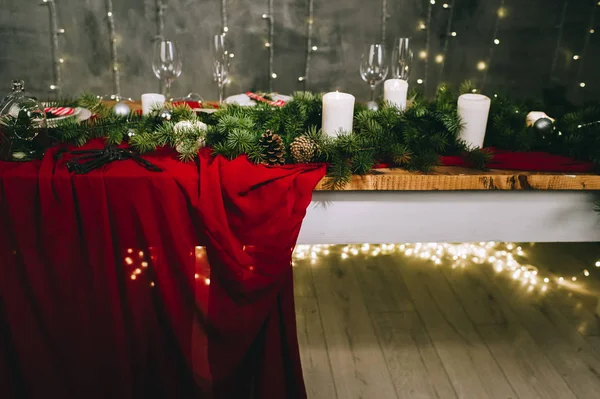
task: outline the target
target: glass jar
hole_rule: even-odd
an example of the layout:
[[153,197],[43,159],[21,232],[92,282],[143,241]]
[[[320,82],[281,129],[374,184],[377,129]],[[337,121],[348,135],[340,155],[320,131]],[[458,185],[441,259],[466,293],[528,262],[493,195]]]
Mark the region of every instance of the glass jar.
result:
[[13,81],[12,92],[0,102],[0,160],[21,162],[36,159],[41,159],[47,147],[47,121],[44,109],[36,99],[27,95],[24,91],[24,81]]

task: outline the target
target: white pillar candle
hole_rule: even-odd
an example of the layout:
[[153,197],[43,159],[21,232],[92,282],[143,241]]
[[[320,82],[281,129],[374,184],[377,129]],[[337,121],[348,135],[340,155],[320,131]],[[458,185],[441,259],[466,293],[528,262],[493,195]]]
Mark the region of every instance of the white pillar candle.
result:
[[163,106],[165,102],[165,96],[161,94],[151,93],[145,93],[147,94],[142,94],[141,98],[142,102],[142,112],[144,116],[150,114],[153,109],[159,108]]
[[322,128],[324,133],[329,136],[337,136],[341,133],[350,133],[353,128],[353,124],[355,97],[347,93],[335,92],[324,94],[322,101],[323,105],[322,114]]
[[403,111],[406,107],[407,102],[408,86],[408,82],[404,80],[398,79],[387,79],[384,84],[384,101],[391,103],[394,106]]
[[482,148],[483,146],[488,119],[491,102],[490,98],[479,94],[462,94],[458,100],[458,113],[463,124],[460,134],[460,138],[470,147],[475,148]]

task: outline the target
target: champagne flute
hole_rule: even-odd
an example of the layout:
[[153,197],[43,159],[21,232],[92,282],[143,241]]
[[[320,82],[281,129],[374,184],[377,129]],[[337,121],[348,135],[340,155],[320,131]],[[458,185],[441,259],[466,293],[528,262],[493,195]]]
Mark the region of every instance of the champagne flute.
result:
[[165,88],[164,93],[166,98],[169,99],[171,95],[171,86],[174,80],[180,76],[182,72],[182,62],[181,55],[175,42],[167,40],[158,40],[155,44],[154,49],[153,70],[156,77],[163,82]]
[[213,77],[218,86],[219,96],[219,103],[223,103],[224,87],[228,80],[229,56],[225,44],[225,35],[220,34],[213,37],[212,45],[211,49],[213,54]]
[[371,89],[371,97],[368,106],[371,109],[376,109],[377,105],[375,101],[375,87],[385,79],[388,73],[389,67],[384,46],[383,44],[372,44],[365,47],[360,67],[360,73],[363,80],[368,83]]
[[412,67],[413,55],[412,49],[410,47],[411,38],[404,37],[395,39],[392,54],[391,71],[393,79],[400,79],[408,81],[410,72]]

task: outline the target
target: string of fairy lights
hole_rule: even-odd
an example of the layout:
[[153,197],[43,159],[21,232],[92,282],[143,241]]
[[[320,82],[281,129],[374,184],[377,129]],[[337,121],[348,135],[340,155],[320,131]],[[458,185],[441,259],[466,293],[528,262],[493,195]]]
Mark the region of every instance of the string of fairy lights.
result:
[[120,78],[118,62],[117,41],[118,40],[116,31],[112,0],[105,0],[106,14],[106,18],[109,36],[110,54],[111,70],[112,74],[113,92],[112,97],[119,99],[121,94],[120,85]]
[[[444,243],[362,244],[338,245],[298,245],[294,250],[292,258],[292,267],[298,262],[308,261],[312,267],[331,256],[336,256],[343,261],[354,258],[398,255],[429,262],[437,266],[449,266],[453,269],[473,267],[492,267],[498,276],[503,275],[520,282],[522,287],[530,292],[544,293],[554,287],[577,288],[580,281],[589,278],[593,269],[600,270],[600,259],[594,265],[572,275],[544,274],[535,266],[528,263],[526,251],[520,246],[514,243],[480,242],[478,243],[460,243],[456,244]],[[155,249],[151,247],[146,250],[129,248],[125,252],[123,259],[125,265],[130,268],[130,280],[139,280],[145,272],[152,270],[152,265],[158,261]],[[189,254],[195,265],[192,278],[207,286],[210,285],[210,270],[206,247],[197,245]],[[156,285],[149,272],[147,280],[152,288]],[[249,250],[243,246],[244,251]],[[250,265],[249,270],[254,270]]]
[[506,275],[519,282],[529,292],[535,291],[544,293],[553,287],[559,287],[574,288],[578,281],[583,280],[591,276],[591,269],[600,269],[600,259],[591,267],[571,275],[543,275],[536,266],[526,263],[526,254],[523,248],[514,243],[481,242],[456,244],[442,243],[384,244],[375,245],[366,243],[341,246],[325,245],[300,245],[295,248],[293,256],[293,263],[299,261],[309,261],[311,265],[316,265],[321,260],[329,256],[338,256],[342,261],[355,257],[374,257],[385,255],[400,254],[407,257],[430,261],[435,265],[449,265],[454,269],[459,268],[488,266],[493,268],[498,275]]
[[586,84],[583,79],[584,67],[591,39],[591,37],[595,32],[595,18],[597,9],[600,8],[600,1],[594,0],[592,5],[592,9],[590,13],[590,17],[588,26],[587,26],[584,38],[584,42],[582,48],[581,53],[573,56],[573,60],[579,60],[579,66],[577,72],[577,76],[576,80],[580,88],[585,88]]
[[555,73],[558,63],[562,42],[564,30],[564,27],[569,6],[570,0],[565,0],[563,4],[561,15],[558,27],[557,38],[552,63],[551,70],[550,74],[551,78],[554,78]]
[[490,66],[492,62],[495,51],[496,46],[500,45],[500,40],[498,36],[500,25],[502,20],[506,17],[507,13],[507,9],[505,7],[505,0],[500,0],[495,22],[493,34],[493,39],[490,44],[489,52],[488,54],[487,61],[479,61],[477,65],[477,69],[483,72],[483,76],[481,86],[482,89],[484,89],[487,83],[488,73]]
[[62,88],[62,79],[61,66],[64,62],[64,58],[59,55],[59,35],[64,34],[65,30],[58,27],[58,15],[55,0],[44,0],[39,5],[47,6],[49,11],[51,55],[52,59],[52,70],[53,82],[49,87],[51,91],[55,92],[58,97],[60,97]]
[[309,76],[310,72],[310,67],[312,52],[317,50],[317,46],[313,44],[313,35],[314,13],[314,0],[308,0],[307,9],[306,32],[306,41],[305,58],[304,75],[297,78],[299,82],[303,82],[303,87],[306,91],[308,87]]
[[264,45],[268,51],[268,91],[271,92],[273,91],[273,80],[277,78],[277,75],[274,71],[274,41],[275,31],[273,10],[274,10],[273,0],[268,0],[268,11],[261,16],[267,21],[268,33],[268,38]]
[[442,5],[443,9],[448,10],[447,22],[442,53],[435,56],[435,62],[440,64],[438,78],[440,82],[444,80],[444,72],[446,63],[446,59],[451,39],[457,36],[456,32],[453,31],[453,24],[454,12],[456,0],[452,0],[450,4],[448,3],[443,3]]

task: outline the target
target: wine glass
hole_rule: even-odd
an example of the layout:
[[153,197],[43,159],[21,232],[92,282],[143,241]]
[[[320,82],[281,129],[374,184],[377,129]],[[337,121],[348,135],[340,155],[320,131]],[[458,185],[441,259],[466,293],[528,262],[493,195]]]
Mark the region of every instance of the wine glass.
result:
[[403,37],[401,38],[397,38],[394,42],[392,56],[391,68],[392,77],[396,79],[400,79],[408,81],[411,68],[412,68],[413,54],[410,44],[411,40],[410,38]]
[[164,93],[167,99],[170,98],[171,92],[171,83],[181,75],[182,69],[182,62],[181,55],[175,42],[167,40],[158,40],[155,44],[154,50],[153,69],[155,76],[162,81],[166,91]]
[[227,82],[229,65],[229,55],[225,45],[225,35],[220,34],[213,37],[211,49],[213,56],[213,77],[218,86],[219,94],[219,103],[223,103],[223,97],[224,87]]
[[389,68],[387,59],[385,49],[383,44],[371,44],[366,47],[362,57],[360,68],[360,73],[362,78],[371,88],[371,96],[370,101],[368,104],[369,108],[376,109],[377,105],[375,101],[375,87],[379,84],[386,78]]

